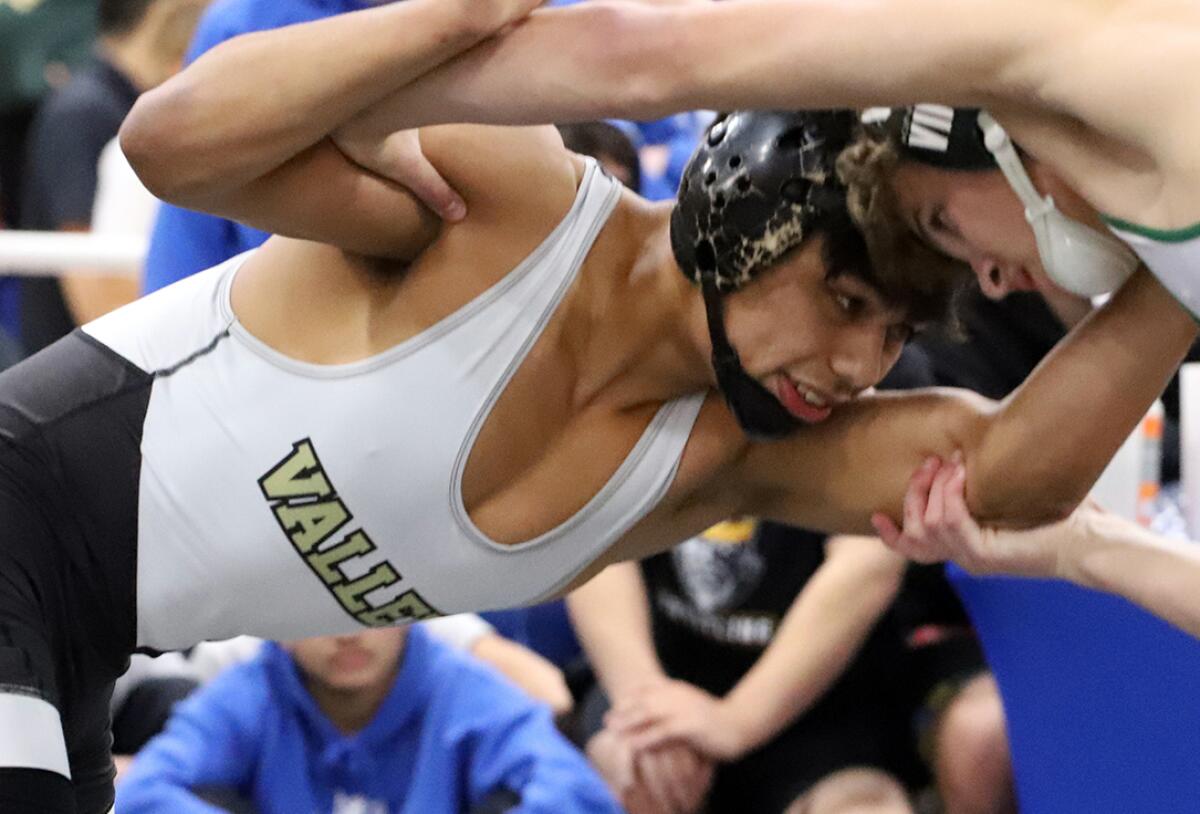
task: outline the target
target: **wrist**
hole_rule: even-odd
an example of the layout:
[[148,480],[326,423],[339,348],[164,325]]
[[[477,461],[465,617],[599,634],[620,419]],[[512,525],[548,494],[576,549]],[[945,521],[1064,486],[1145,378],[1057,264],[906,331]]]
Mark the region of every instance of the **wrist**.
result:
[[1000,574],[1033,578],[1055,578],[1060,576],[1062,553],[1071,531],[1067,527],[1069,523],[1059,523],[1054,525],[1028,530],[1015,530],[988,528],[981,530],[984,540],[981,550],[985,553],[960,564],[974,575],[995,575]]
[[757,748],[771,738],[774,733],[763,716],[757,713],[758,708],[740,703],[736,693],[732,692],[718,701],[719,721],[726,733],[727,748],[725,758],[730,761],[738,759]]
[[655,662],[636,669],[628,669],[628,664],[620,673],[601,676],[601,683],[609,699],[610,705],[614,705],[627,698],[636,694],[645,687],[667,681],[670,679]]
[[1091,509],[1082,509],[1066,524],[1071,528],[1069,537],[1060,548],[1057,566],[1057,577],[1084,587],[1105,590],[1105,581],[1097,569],[1103,561],[1110,559],[1110,554],[1133,536],[1143,534],[1143,529],[1118,516]]

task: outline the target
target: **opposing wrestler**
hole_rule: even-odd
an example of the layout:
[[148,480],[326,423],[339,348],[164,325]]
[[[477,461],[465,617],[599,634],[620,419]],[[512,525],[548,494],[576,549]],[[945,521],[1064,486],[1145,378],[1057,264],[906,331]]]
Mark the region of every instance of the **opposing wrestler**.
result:
[[[246,631],[279,639],[345,631],[463,609],[520,604],[561,592],[613,559],[638,557],[738,512],[824,527],[866,530],[873,509],[898,510],[909,471],[927,454],[965,450],[981,481],[972,508],[990,518],[1025,524],[1060,514],[1077,501],[1156,393],[1196,328],[1148,276],[1136,277],[1003,407],[946,392],[853,400],[892,364],[912,320],[941,309],[948,284],[928,271],[934,259],[863,190],[845,190],[833,165],[850,136],[846,114],[733,115],[708,134],[677,208],[653,208],[562,149],[548,129],[436,128],[421,133],[425,153],[468,201],[468,218],[444,229],[401,189],[349,162],[327,137],[373,102],[524,14],[529,4],[414,1],[246,38],[216,48],[181,82],[141,103],[124,136],[132,159],[167,197],[290,235],[97,321],[0,378],[4,542],[0,606],[0,799],[5,811],[102,812],[112,800],[105,698],[132,648],[168,649]],[[1132,330],[1153,312],[1158,331]]]

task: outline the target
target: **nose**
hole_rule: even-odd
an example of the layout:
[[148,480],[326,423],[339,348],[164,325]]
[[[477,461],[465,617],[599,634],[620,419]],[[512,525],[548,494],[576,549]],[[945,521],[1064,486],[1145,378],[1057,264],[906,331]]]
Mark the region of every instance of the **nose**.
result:
[[852,326],[840,333],[830,358],[830,366],[835,377],[839,395],[849,397],[877,384],[886,371],[885,358],[887,331],[886,326],[866,324]]

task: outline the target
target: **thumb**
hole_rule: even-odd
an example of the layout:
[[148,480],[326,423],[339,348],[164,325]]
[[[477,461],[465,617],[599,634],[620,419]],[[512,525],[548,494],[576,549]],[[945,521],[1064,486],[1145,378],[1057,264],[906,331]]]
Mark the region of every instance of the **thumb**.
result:
[[447,222],[458,222],[466,216],[467,210],[466,203],[424,156],[415,156],[405,163],[403,183],[419,200]]
[[871,516],[871,522],[879,537],[891,548],[895,548],[899,540],[901,532],[893,520],[885,514],[881,513],[876,513]]

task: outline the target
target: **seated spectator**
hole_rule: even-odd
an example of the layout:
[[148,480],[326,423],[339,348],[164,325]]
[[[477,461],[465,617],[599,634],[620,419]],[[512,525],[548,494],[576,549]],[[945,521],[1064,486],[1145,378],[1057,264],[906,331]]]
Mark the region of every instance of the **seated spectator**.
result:
[[[179,69],[186,43],[207,0],[100,0],[96,52],[93,62],[73,75],[68,83],[48,97],[35,116],[27,141],[19,224],[20,228],[50,231],[82,231],[90,228],[101,150],[111,141],[139,93],[158,85]],[[61,278],[29,278],[20,284],[20,335],[25,351],[33,353],[69,332],[73,328],[137,297],[139,281],[127,275],[98,275],[81,270],[70,271]]]
[[547,708],[534,702],[499,676],[414,626],[379,629],[352,635],[265,645],[258,657],[225,673],[178,707],[164,733],[153,740],[138,756],[118,791],[117,809],[124,814],[212,812],[203,798],[218,798],[228,806],[230,793],[239,795],[246,810],[264,814],[305,812],[431,814],[466,812],[618,812],[616,805],[582,756],[556,731]]
[[[115,761],[120,777],[128,767],[133,756],[164,727],[175,704],[228,668],[249,660],[258,654],[262,641],[254,637],[242,636],[228,641],[205,642],[185,652],[163,654],[155,658],[139,654],[132,658],[130,667],[117,682],[111,702]],[[435,638],[456,649],[468,653],[489,664],[536,700],[548,705],[557,720],[572,712],[573,701],[562,672],[540,655],[498,634],[492,626],[476,614],[457,614],[418,623]]]
[[612,705],[601,729],[588,740],[588,752],[632,814],[678,812],[823,812],[848,811],[911,812],[904,786],[920,779],[905,696],[894,670],[904,657],[902,636],[886,613],[901,583],[905,565],[873,538],[841,537],[825,541],[821,535],[767,523],[740,521],[724,524],[642,565],[614,565],[570,597],[570,607],[583,642]]

